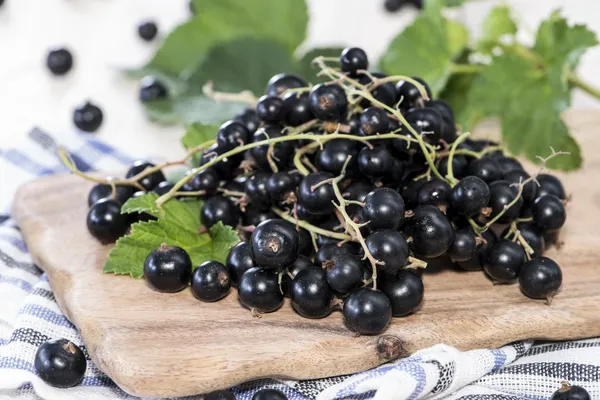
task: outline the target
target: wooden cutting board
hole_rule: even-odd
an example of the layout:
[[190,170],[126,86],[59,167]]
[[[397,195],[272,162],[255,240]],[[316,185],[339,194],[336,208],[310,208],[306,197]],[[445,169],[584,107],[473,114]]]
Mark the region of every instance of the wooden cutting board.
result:
[[497,347],[516,340],[530,338],[558,340],[600,336],[600,190],[600,112],[572,112],[566,117],[584,152],[585,169],[562,178],[573,198],[568,207],[568,221],[560,237],[565,242],[560,250],[553,248],[547,253],[563,266],[564,281],[562,289],[550,306],[524,297],[516,284],[495,286],[480,272],[432,271],[425,275],[426,294],[422,310],[411,316],[394,320],[384,337],[355,336],[345,328],[340,311],[322,320],[304,319],[295,314],[288,302],[277,312],[256,318],[239,305],[234,289],[224,301],[210,304],[195,300],[189,290],[174,294],[159,294],[147,288],[144,281],[123,276],[105,275],[100,270],[111,246],[102,246],[87,233],[85,222],[87,208],[86,197],[91,184],[73,176],[51,176],[26,184],[19,190],[14,203],[14,213],[36,262],[47,272],[61,310],[80,330],[93,361],[124,390],[133,395],[159,397],[191,395],[226,387],[259,377],[316,378],[356,372],[377,366],[388,357],[402,357],[435,344],[444,343],[466,350],[485,347]]

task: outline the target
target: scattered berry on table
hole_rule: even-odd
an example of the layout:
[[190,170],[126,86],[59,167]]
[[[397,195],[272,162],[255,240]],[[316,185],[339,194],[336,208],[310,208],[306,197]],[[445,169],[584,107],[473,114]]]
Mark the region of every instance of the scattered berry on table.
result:
[[53,74],[58,76],[67,74],[72,68],[73,64],[73,57],[71,52],[65,48],[58,48],[49,51],[46,60],[46,64],[48,68]]
[[147,21],[139,24],[137,28],[138,34],[143,40],[148,41],[152,41],[156,37],[158,33],[158,29],[157,24],[153,21]]
[[283,303],[284,297],[279,284],[279,278],[278,274],[275,270],[269,269],[252,268],[243,273],[239,281],[238,290],[238,296],[241,303],[254,312],[267,313],[277,310]]
[[103,113],[101,109],[97,106],[88,101],[84,104],[75,108],[73,115],[73,121],[76,127],[82,131],[91,133],[97,131],[101,125],[103,121]]
[[149,286],[155,290],[161,292],[169,293],[181,291],[189,285],[190,279],[192,272],[192,264],[189,254],[183,249],[176,246],[169,246],[164,242],[159,248],[151,252],[146,259],[144,265],[144,278]]
[[357,289],[353,292],[344,300],[343,309],[343,313],[346,324],[350,330],[362,335],[373,335],[378,334],[385,330],[392,318],[392,307],[389,299],[382,291],[370,288],[365,287]]
[[519,275],[519,284],[522,291],[526,296],[536,299],[551,299],[558,291],[562,283],[562,270],[556,262],[547,257],[538,257],[524,264]]
[[37,375],[46,383],[51,386],[59,388],[70,388],[79,384],[83,378],[87,367],[86,359],[82,350],[77,345],[66,339],[54,339],[44,343],[37,349],[34,364]]
[[199,266],[193,271],[191,279],[191,286],[192,292],[197,299],[207,302],[212,302],[220,300],[227,295],[231,286],[231,278],[227,268],[218,261],[206,261]]
[[120,237],[124,235],[129,226],[127,217],[121,213],[121,202],[107,198],[96,201],[90,208],[87,215],[87,226],[88,230],[95,238],[104,243],[110,243],[114,242]]

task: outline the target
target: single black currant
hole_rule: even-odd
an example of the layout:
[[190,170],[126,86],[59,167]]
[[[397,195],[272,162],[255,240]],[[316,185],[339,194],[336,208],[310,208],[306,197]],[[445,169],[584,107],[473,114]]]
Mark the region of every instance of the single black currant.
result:
[[411,245],[414,251],[417,255],[429,258],[437,257],[445,253],[450,247],[454,239],[454,232],[450,223],[446,217],[437,207],[426,205],[424,206],[419,206],[414,210],[414,214],[409,221],[408,231],[412,239]]
[[551,400],[591,400],[592,398],[586,389],[580,386],[575,385],[571,385],[566,382],[563,382],[561,388],[554,393],[550,399]]
[[345,322],[349,329],[359,334],[366,335],[371,335],[378,334],[384,331],[391,321],[392,313],[392,309],[391,304],[387,296],[379,290],[371,288],[364,287],[358,289],[353,292],[345,299],[343,307],[343,313]]
[[450,196],[452,189],[448,183],[444,181],[438,179],[434,179],[424,184],[419,190],[417,194],[417,200],[419,205],[433,205],[438,207],[446,205]]
[[566,211],[561,199],[553,195],[545,195],[536,199],[532,206],[533,219],[536,225],[544,232],[551,232],[560,229],[564,224],[566,220]]
[[232,281],[228,270],[224,265],[217,261],[206,261],[196,268],[192,274],[191,281],[191,289],[194,296],[201,301],[210,302],[218,301],[227,295],[231,286]]
[[469,260],[474,257],[477,251],[477,243],[474,235],[468,230],[460,230],[455,233],[455,237],[453,242],[447,252],[453,262],[465,262]]
[[183,189],[184,191],[191,192],[204,191],[206,195],[213,195],[216,193],[219,186],[219,177],[216,171],[211,168],[202,170],[195,175],[188,181],[184,184]]
[[[96,184],[89,193],[88,198],[88,205],[91,206],[98,201],[102,199],[112,199],[113,191],[111,185],[103,184]],[[115,185],[115,195],[114,199],[121,204],[123,204],[130,198],[131,198],[136,191],[135,187],[126,185]]]
[[252,253],[254,260],[261,268],[276,269],[281,270],[291,265],[298,257],[299,237],[294,225],[286,221],[278,219],[272,219],[260,223],[254,230],[250,239]]
[[526,260],[526,256],[522,247],[516,243],[509,240],[503,239],[494,244],[489,251],[484,267],[486,273],[495,281],[503,283],[510,283],[515,281],[518,277],[522,267]]
[[347,73],[351,76],[356,76],[358,70],[367,70],[369,65],[368,57],[366,53],[363,49],[355,47],[350,47],[344,49],[341,54],[340,59],[340,65],[341,71]]
[[406,121],[421,134],[426,142],[433,144],[437,144],[442,136],[444,127],[442,118],[438,111],[432,108],[427,107],[425,108],[418,108],[410,110],[406,113]]
[[[236,175],[238,167],[244,156],[238,153],[237,155],[226,157],[214,164],[211,164],[210,168],[214,169],[218,174],[221,180],[230,180]],[[204,165],[212,161],[216,158],[228,152],[227,148],[223,148],[216,143],[215,144],[206,149],[203,153],[200,160],[200,164]]]
[[405,175],[405,169],[406,163],[398,158],[393,157],[392,162],[392,168],[389,169],[387,174],[384,177],[384,181],[389,185],[395,185],[402,181]]
[[331,260],[324,263],[326,270],[327,281],[332,289],[339,294],[347,294],[363,285],[362,283],[364,265],[357,256],[349,254],[339,254],[334,256]]
[[405,217],[405,207],[404,202],[399,193],[392,189],[388,188],[377,188],[366,196],[363,214],[365,221],[370,221],[368,226],[370,230],[386,229],[398,229],[403,222]]
[[87,227],[89,232],[97,239],[103,243],[112,243],[125,234],[128,228],[128,219],[125,215],[121,214],[121,203],[115,200],[105,198],[94,203],[89,210],[87,216]]
[[406,240],[400,232],[393,230],[382,229],[369,234],[365,241],[366,245],[373,257],[384,264],[378,264],[377,269],[386,275],[392,275],[399,271],[407,262],[409,255],[409,248]]
[[405,316],[413,312],[419,307],[423,300],[424,296],[424,287],[422,279],[413,272],[406,270],[402,270],[391,279],[384,280],[381,286],[381,290],[389,299],[391,304],[393,317],[400,317]]
[[515,159],[510,157],[506,157],[502,156],[503,157],[498,157],[497,160],[500,166],[503,175],[515,171],[519,171],[523,170],[523,168],[520,162]]
[[366,146],[358,153],[358,165],[359,171],[365,175],[372,177],[383,177],[391,171],[394,165],[394,159],[392,155],[389,151],[386,146],[378,144],[370,148]]
[[255,110],[251,108],[248,108],[235,116],[234,121],[242,123],[247,129],[250,134],[253,134],[260,126],[261,122]]
[[318,268],[309,258],[303,255],[299,255],[292,265],[286,268],[283,272],[281,286],[283,292],[286,297],[290,297],[290,292],[293,278],[301,271],[308,268]]
[[295,127],[301,125],[314,119],[314,116],[311,109],[308,93],[296,93],[292,92],[283,97],[284,105],[286,112],[285,119],[286,125]]
[[261,97],[258,101],[256,108],[256,113],[260,119],[267,123],[276,123],[283,122],[286,113],[285,105],[283,99],[277,96],[268,96],[266,95]]
[[315,256],[314,262],[317,266],[322,267],[324,263],[333,259],[336,255],[347,254],[356,255],[356,252],[352,246],[348,243],[346,243],[340,246],[338,243],[329,243],[321,246],[317,252]]
[[261,209],[268,209],[271,205],[271,199],[267,190],[267,182],[271,174],[266,172],[257,171],[249,178],[244,182],[244,190],[252,205]]
[[34,364],[37,375],[46,383],[52,387],[63,388],[70,388],[79,384],[83,379],[87,366],[87,362],[84,354],[80,347],[66,339],[53,339],[45,342],[38,348],[35,357]]
[[[290,161],[294,151],[294,148],[291,141],[286,141],[273,144],[273,153],[271,156],[271,160],[280,168],[286,166]],[[252,142],[256,142],[283,137],[280,125],[267,125],[255,131],[252,137]],[[264,169],[271,170],[269,163],[269,145],[265,144],[257,147],[252,148],[249,152],[258,166]]]
[[337,175],[341,172],[346,161],[349,156],[351,157],[347,167],[347,175],[352,174],[356,170],[358,150],[354,141],[345,139],[335,139],[327,142],[317,154],[316,160],[316,164],[319,169]]
[[370,182],[362,180],[359,180],[352,183],[345,189],[343,193],[343,197],[349,200],[353,200],[361,202],[365,202],[364,201],[367,195],[375,189],[375,186]]
[[230,150],[238,146],[241,146],[247,144],[250,138],[250,134],[247,129],[245,125],[240,122],[234,121],[228,121],[221,125],[217,133],[217,142],[219,147],[224,148]]
[[243,226],[257,226],[261,223],[267,220],[272,219],[278,219],[279,217],[270,209],[265,209],[255,206],[249,205],[242,214]]
[[474,160],[470,164],[468,170],[468,174],[477,177],[481,179],[488,184],[497,180],[501,180],[503,176],[501,167],[499,163],[496,159],[488,157],[483,158]]
[[566,195],[565,190],[562,184],[559,179],[552,175],[546,174],[540,174],[535,178],[539,184],[537,195],[539,197],[549,194],[553,195],[557,197],[562,200],[566,200]]
[[524,202],[522,197],[520,197],[516,200],[515,204],[506,209],[504,208],[506,207],[517,198],[518,192],[518,188],[507,181],[503,180],[491,183],[489,187],[490,191],[490,197],[489,206],[493,209],[489,217],[493,218],[502,213],[502,215],[498,221],[501,222],[506,223],[511,221],[518,217],[523,206]]
[[426,105],[438,111],[444,120],[453,123],[455,119],[454,113],[449,103],[442,99],[435,99],[428,102]]
[[289,89],[293,89],[307,87],[308,83],[302,78],[296,75],[292,74],[281,73],[274,76],[268,81],[267,86],[265,91],[266,95],[271,96],[282,96]]
[[[401,80],[396,85],[397,101],[400,101],[400,109],[407,110],[417,107],[423,107],[425,101],[419,89],[412,83],[407,81]],[[421,79],[417,77],[413,77],[413,79],[420,83],[424,88],[430,100],[432,97],[431,91],[428,85]]]
[[477,271],[482,269],[484,265],[488,255],[489,251],[497,241],[496,235],[492,231],[488,229],[482,233],[483,240],[478,243],[476,252],[475,256],[466,261],[458,262],[457,260],[457,265],[461,268],[468,271]]
[[237,286],[240,278],[243,273],[251,268],[257,267],[257,264],[253,260],[250,243],[246,241],[241,241],[232,248],[229,253],[226,260],[226,266],[228,270],[232,285]]
[[273,312],[279,308],[283,303],[284,297],[280,287],[278,274],[276,271],[257,268],[252,268],[243,273],[239,281],[238,290],[239,301],[245,306],[253,310],[263,313]]
[[166,86],[163,83],[152,76],[147,76],[140,81],[139,98],[141,102],[149,102],[166,98],[168,94]]
[[389,126],[389,118],[385,110],[375,107],[369,107],[362,112],[360,118],[360,126],[361,132],[365,135],[373,135],[381,133],[387,133]]
[[330,314],[333,305],[334,293],[328,283],[326,273],[322,268],[312,267],[299,271],[292,281],[291,285],[290,296],[294,310],[303,317],[308,318],[323,318]]
[[209,198],[205,201],[201,208],[201,215],[200,215],[202,224],[208,228],[212,227],[214,225],[219,221],[226,225],[234,227],[238,225],[240,217],[239,210],[230,198],[216,195]]
[[[228,391],[224,390],[219,390],[217,391],[211,392],[203,396],[203,400],[236,400],[236,396],[232,393]],[[194,1],[190,1],[190,6],[192,6]],[[195,13],[195,9],[193,9],[192,12]]]
[[103,113],[101,109],[97,106],[88,101],[82,105],[75,108],[73,115],[73,121],[76,127],[82,131],[89,133],[94,132],[100,127],[103,121]]
[[562,273],[561,269],[557,263],[548,257],[538,257],[526,262],[523,266],[519,275],[519,284],[522,292],[528,297],[536,299],[549,299],[553,297],[559,289],[562,283]]
[[[545,250],[545,242],[543,232],[536,226],[534,222],[520,222],[516,224],[520,234],[527,243],[535,253],[529,255],[533,258],[541,256]],[[514,241],[515,237],[515,233],[511,231],[510,226],[502,232],[501,237]],[[516,241],[517,244],[522,244],[518,241]]]
[[279,390],[275,389],[261,389],[256,392],[252,398],[252,400],[288,400],[288,398],[284,393]]
[[333,174],[326,172],[316,172],[308,175],[303,178],[298,188],[298,197],[299,201],[308,212],[323,215],[330,214],[334,208],[332,202],[335,198],[335,194],[331,183],[327,183],[321,184],[321,182],[334,178]]
[[[468,175],[469,164],[466,157],[461,155],[453,156],[452,162],[452,166],[453,174],[455,178],[460,179]],[[438,167],[439,172],[442,176],[446,176],[448,173],[448,167],[449,157],[445,157],[440,160]]]
[[299,233],[299,254],[301,255],[308,256],[312,254],[313,250],[312,238],[310,233],[306,230],[301,228],[298,233]]
[[405,5],[406,1],[407,0],[384,0],[384,7],[386,11],[390,13],[394,13],[398,11]]
[[152,192],[153,192],[161,196],[169,192],[174,186],[175,185],[167,181],[163,181],[153,188]]
[[[375,98],[378,101],[390,107],[394,106],[396,102],[396,90],[393,82],[389,82],[378,85],[376,88],[370,90],[371,96]],[[361,75],[358,79],[360,84],[364,85],[368,85],[373,82],[370,77],[366,75]],[[371,103],[368,99],[363,99],[360,104],[363,108],[371,107]],[[370,74],[376,78],[383,79],[388,77],[382,73],[374,72]]]
[[57,48],[59,49],[54,49],[49,52],[46,59],[46,64],[48,68],[53,74],[58,76],[63,75],[70,71],[73,65],[73,57],[70,51],[64,48]]
[[464,178],[454,187],[450,196],[450,202],[453,209],[457,214],[468,217],[472,217],[477,215],[487,206],[491,196],[489,187],[483,180],[475,176],[468,176]]
[[[166,180],[166,179],[162,171],[159,170],[147,175],[138,181],[146,190],[150,191],[160,183]],[[126,175],[127,179],[131,178],[141,173],[147,169],[155,167],[155,165],[149,162],[141,160],[138,160],[132,164]]]
[[285,171],[274,173],[268,177],[266,184],[266,188],[271,200],[275,203],[287,202],[290,203],[293,199],[295,190],[298,184],[294,174]]
[[144,263],[144,278],[149,286],[156,291],[167,293],[179,292],[188,286],[192,272],[192,262],[187,252],[182,248],[175,246],[169,246],[164,242],[159,248],[151,252],[147,257]]
[[[530,181],[524,185],[522,196],[525,204],[528,205],[532,204],[535,198],[536,198],[538,186],[534,181]],[[530,175],[526,172],[522,170],[518,171],[515,170],[504,174],[503,180],[505,180],[513,184],[517,185],[521,183],[530,178]]]
[[336,84],[327,85],[325,84],[318,84],[311,89],[309,96],[309,101],[313,113],[318,119],[326,121],[340,121],[347,111],[348,105],[348,101],[344,89],[340,86]]
[[405,208],[411,210],[418,206],[418,192],[423,185],[428,181],[424,179],[420,179],[415,181],[411,179],[406,184],[402,185],[400,189],[401,195],[405,203]]
[[143,40],[148,41],[152,41],[156,37],[158,33],[158,29],[157,24],[153,21],[147,21],[139,24],[137,28],[138,34]]

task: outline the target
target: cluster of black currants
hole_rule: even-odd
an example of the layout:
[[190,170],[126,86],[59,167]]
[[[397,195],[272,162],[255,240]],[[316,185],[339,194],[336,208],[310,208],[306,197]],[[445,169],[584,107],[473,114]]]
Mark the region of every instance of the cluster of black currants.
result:
[[[127,173],[128,183],[161,194],[157,206],[167,201],[185,201],[191,194],[204,198],[200,219],[208,229],[217,222],[236,227],[244,240],[231,249],[225,265],[211,260],[194,269],[185,250],[164,245],[150,254],[145,265],[145,276],[150,286],[163,292],[179,291],[191,284],[194,295],[205,302],[223,299],[233,285],[238,287],[239,300],[256,315],[277,310],[288,295],[295,311],[306,318],[323,318],[340,306],[347,326],[358,334],[377,334],[385,330],[392,319],[416,312],[425,296],[421,270],[429,262],[444,262],[448,267],[485,271],[494,282],[507,283],[518,281],[524,294],[535,299],[549,299],[558,291],[562,280],[561,268],[551,259],[541,256],[547,246],[557,241],[557,233],[565,221],[565,191],[559,180],[548,174],[528,175],[518,161],[505,155],[495,142],[469,139],[469,133],[458,134],[451,107],[443,100],[433,100],[427,84],[420,79],[367,72],[369,58],[360,48],[348,48],[338,57],[339,69],[326,64],[332,60],[320,57],[314,61],[330,82],[310,86],[303,78],[289,74],[277,74],[268,83],[265,94],[255,105],[221,126],[214,140],[193,150],[202,153],[200,164],[175,184],[166,183],[159,167],[140,162]],[[97,238],[109,242],[125,232],[129,222],[117,213],[120,205],[135,189],[105,182],[92,189],[87,226]]]

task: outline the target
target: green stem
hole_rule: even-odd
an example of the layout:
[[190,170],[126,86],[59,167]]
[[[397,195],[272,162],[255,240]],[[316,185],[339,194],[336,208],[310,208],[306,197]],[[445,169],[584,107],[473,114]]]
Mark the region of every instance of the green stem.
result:
[[600,88],[597,88],[584,81],[578,76],[573,72],[568,75],[568,82],[572,85],[582,90],[595,98],[600,99]]
[[475,64],[452,64],[450,68],[451,73],[458,74],[473,74],[481,72],[485,67],[486,66]]
[[305,221],[301,220],[297,220],[292,216],[291,216],[284,211],[276,207],[272,207],[272,211],[280,217],[285,220],[291,223],[296,224],[310,232],[329,237],[342,240],[351,240],[351,237],[349,235],[342,233],[330,231],[317,227]]
[[454,187],[457,181],[454,177],[453,172],[453,167],[452,162],[457,149],[457,146],[464,141],[471,135],[467,132],[460,135],[454,142],[452,146],[449,154],[448,163],[448,179],[450,186]]

